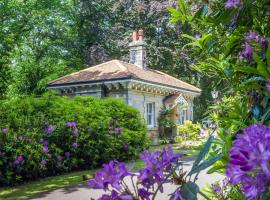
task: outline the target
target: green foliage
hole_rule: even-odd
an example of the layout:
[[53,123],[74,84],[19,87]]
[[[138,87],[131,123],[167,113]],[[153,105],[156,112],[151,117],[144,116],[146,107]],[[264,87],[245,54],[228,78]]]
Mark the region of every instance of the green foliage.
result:
[[186,141],[188,140],[192,141],[196,141],[200,139],[200,135],[201,125],[199,123],[193,124],[192,121],[186,120],[183,125],[181,125],[177,126],[178,131],[178,135],[182,138],[182,141]]
[[[66,97],[61,97],[48,94],[39,98],[27,97],[23,99],[14,99],[7,101],[1,101],[0,108],[1,115],[0,122],[0,127],[8,129],[7,133],[1,133],[0,142],[0,154],[1,152],[0,165],[1,172],[0,179],[0,185],[12,185],[24,181],[57,174],[77,169],[89,169],[97,167],[110,160],[125,160],[134,158],[137,154],[147,148],[150,142],[146,134],[146,128],[141,118],[139,111],[132,107],[128,106],[119,100],[111,99],[100,100],[93,97],[76,97],[71,99]],[[78,128],[70,128],[65,124],[70,121],[75,121]],[[24,159],[20,164],[15,164],[15,161],[21,154]],[[43,152],[42,149],[45,145],[44,141],[48,141],[48,152]],[[52,128],[52,133],[45,133],[48,127]],[[41,164],[42,159],[47,161],[45,166]],[[78,136],[74,135],[76,131],[80,132]],[[70,153],[70,157],[66,155],[66,151]],[[73,147],[75,142],[78,147]],[[121,133],[117,132],[120,127]]]

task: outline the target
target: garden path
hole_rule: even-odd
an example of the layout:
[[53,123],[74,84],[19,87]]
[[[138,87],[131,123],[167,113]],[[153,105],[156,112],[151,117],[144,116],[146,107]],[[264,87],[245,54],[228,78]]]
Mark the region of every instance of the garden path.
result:
[[[91,198],[96,199],[102,195],[104,193],[103,190],[96,190],[90,189],[88,185],[85,183],[83,183],[78,185],[70,187],[60,189],[40,194],[38,196],[30,197],[32,198],[27,198],[27,200],[88,200]],[[210,175],[206,173],[206,169],[199,174],[197,184],[201,187],[205,186],[207,183],[209,184],[213,183],[218,180],[222,180],[224,178],[222,175],[216,174],[212,174]],[[169,199],[167,195],[173,193],[176,187],[175,186],[170,184],[166,184],[164,187],[164,192],[163,194],[159,193],[157,196],[157,200],[164,200]],[[191,167],[193,162],[194,162],[194,158],[188,158],[190,159],[185,159],[184,166],[184,170],[190,170]],[[127,182],[130,186],[131,189],[131,182]]]

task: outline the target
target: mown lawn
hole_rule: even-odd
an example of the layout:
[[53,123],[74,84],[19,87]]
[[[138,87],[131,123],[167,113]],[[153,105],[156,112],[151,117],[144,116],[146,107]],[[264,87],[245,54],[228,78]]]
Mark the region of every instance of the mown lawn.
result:
[[[40,180],[27,183],[19,186],[3,188],[0,188],[0,200],[17,200],[36,195],[43,192],[46,192],[61,188],[78,184],[84,181],[82,176],[88,176],[89,178],[94,174],[96,170],[88,170],[84,171],[80,171],[58,176],[45,178]],[[173,152],[178,153],[184,154],[188,156],[196,156],[199,150],[199,146],[195,148],[190,150],[176,149]],[[143,167],[144,167],[144,162],[140,159],[138,159],[128,164],[128,165],[132,166],[133,171],[136,171]],[[164,145],[158,146],[152,146],[149,150],[163,149]],[[175,145],[172,146],[175,147]]]
[[0,188],[0,200],[17,200],[21,199],[25,197],[29,197],[40,193],[49,191],[77,184],[83,182],[83,175],[90,175],[94,174],[94,170],[88,170],[84,171],[81,171],[53,177],[50,177],[35,181],[23,184],[24,185],[14,187]]

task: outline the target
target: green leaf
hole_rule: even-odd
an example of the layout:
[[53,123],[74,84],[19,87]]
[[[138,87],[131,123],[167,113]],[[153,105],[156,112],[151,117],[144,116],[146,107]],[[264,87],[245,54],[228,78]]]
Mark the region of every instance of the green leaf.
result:
[[187,6],[184,1],[185,0],[178,0],[178,3],[181,11],[185,16],[187,13]]
[[201,150],[197,158],[193,164],[192,169],[198,165],[201,161],[207,154],[208,153],[213,140],[213,136],[210,136],[205,144]]
[[267,50],[266,54],[267,64],[269,68],[270,66],[270,46],[269,44]]
[[224,155],[221,154],[217,155],[207,160],[203,161],[200,165],[193,167],[191,171],[190,171],[188,175],[192,175],[193,174],[201,171],[207,168],[213,164],[217,161],[221,159],[223,156]]
[[262,117],[262,123],[263,123],[267,122],[270,118],[270,106]]
[[196,38],[193,37],[187,34],[183,34],[180,36],[187,38],[191,40],[196,41]]
[[226,166],[222,163],[224,162],[218,161],[207,171],[207,174],[211,174],[217,172],[224,171],[224,170]]
[[234,67],[235,71],[237,71],[242,72],[255,74],[259,74],[257,69],[253,67],[247,66],[236,66]]
[[259,74],[265,77],[270,78],[270,73],[269,73],[265,64],[261,59],[255,52],[254,55],[254,60],[256,61],[257,65],[257,70]]
[[259,105],[254,105],[251,109],[252,116],[257,120],[259,120],[260,115],[261,111],[261,109]]
[[199,192],[199,188],[195,183],[191,182],[188,182],[183,185],[182,186],[180,190],[181,195],[184,199],[193,200],[197,200],[197,193]]

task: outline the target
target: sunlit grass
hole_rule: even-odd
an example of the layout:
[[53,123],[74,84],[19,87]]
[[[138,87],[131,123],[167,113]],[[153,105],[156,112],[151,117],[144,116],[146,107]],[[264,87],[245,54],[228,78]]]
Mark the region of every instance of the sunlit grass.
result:
[[88,170],[86,171],[74,172],[69,174],[52,177],[45,178],[40,180],[27,183],[20,186],[12,187],[1,188],[0,191],[0,200],[18,200],[23,198],[32,196],[43,192],[47,192],[53,190],[61,188],[68,186],[75,185],[84,181],[83,179],[83,175],[89,175],[94,173],[94,170]]

